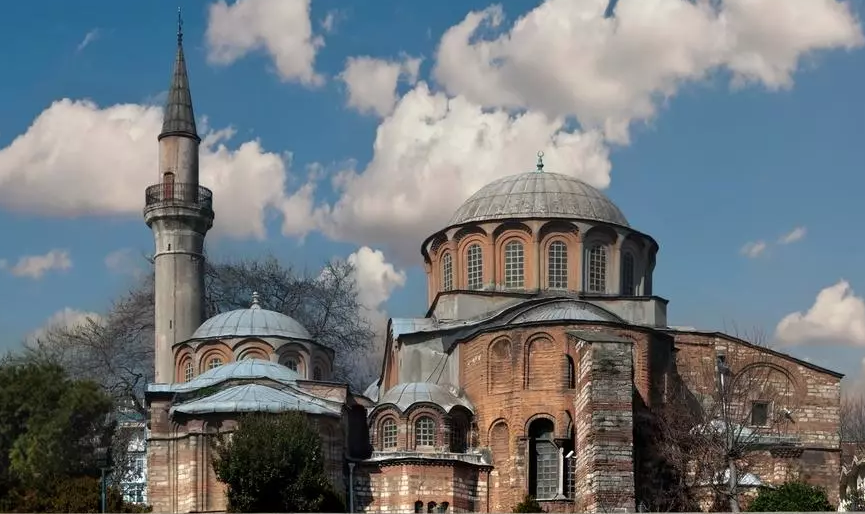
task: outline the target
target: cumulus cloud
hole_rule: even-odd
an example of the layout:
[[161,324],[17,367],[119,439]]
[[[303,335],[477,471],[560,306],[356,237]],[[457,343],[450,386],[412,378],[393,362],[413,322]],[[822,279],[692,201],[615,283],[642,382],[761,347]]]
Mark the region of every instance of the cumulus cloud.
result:
[[73,264],[71,259],[67,250],[53,249],[42,255],[30,255],[20,257],[13,266],[8,260],[0,260],[0,269],[4,269],[14,276],[23,278],[40,279],[49,271],[65,271],[71,269]]
[[25,345],[32,346],[38,341],[54,330],[71,329],[84,325],[91,321],[99,323],[103,318],[97,313],[79,310],[69,307],[65,307],[50,316],[41,327],[31,332],[25,336]]
[[776,339],[781,343],[790,345],[815,343],[865,346],[865,299],[855,295],[848,281],[842,280],[836,284],[820,291],[813,305],[805,312],[794,312],[784,317],[776,327]]
[[[0,151],[0,207],[15,211],[60,216],[103,215],[141,216],[144,188],[158,181],[158,147],[156,138],[161,128],[162,108],[153,105],[122,104],[101,108],[92,102],[64,99],[55,102],[38,116],[26,132]],[[289,162],[289,157],[265,151],[257,140],[247,141],[232,149],[225,144],[235,135],[231,127],[204,133],[200,151],[201,184],[213,190],[218,213],[213,233],[240,238],[265,236],[265,213],[270,208],[282,209],[292,200],[285,192]]]
[[365,56],[348,58],[344,71],[338,76],[346,85],[348,94],[347,105],[363,113],[371,113],[383,117],[391,113],[397,101],[397,86],[400,79],[409,84],[414,84],[417,80],[421,59],[406,57],[398,61],[389,61]]
[[784,245],[793,243],[799,241],[805,237],[807,230],[805,226],[801,226],[795,228],[790,232],[784,235],[779,239],[778,244]]
[[310,14],[310,0],[238,0],[230,6],[224,0],[220,0],[210,5],[206,36],[209,62],[220,65],[229,65],[253,51],[264,50],[272,59],[279,77],[284,81],[296,81],[308,86],[315,86],[324,83],[324,78],[313,69],[317,50],[324,45],[322,37],[313,35]]
[[740,254],[741,254],[749,258],[756,258],[764,254],[768,247],[767,243],[762,240],[746,243],[740,250]]
[[416,87],[400,99],[392,114],[383,120],[377,130],[372,159],[363,170],[348,169],[336,175],[331,184],[341,196],[334,204],[316,207],[315,218],[324,232],[334,238],[366,244],[385,245],[390,257],[402,262],[416,262],[419,246],[423,239],[444,225],[461,202],[486,183],[501,177],[534,169],[537,151],[544,151],[547,170],[576,176],[597,187],[605,187],[609,184],[611,167],[607,148],[600,133],[569,129],[563,119],[552,119],[535,112],[513,115],[503,110],[487,110],[461,97],[452,98],[445,94],[431,92],[426,83],[420,81]]
[[[857,47],[863,44],[861,29],[848,3],[835,0],[618,0],[613,17],[604,17],[610,0],[547,0],[502,32],[505,16],[499,5],[468,14],[462,22],[445,32],[438,50],[435,76],[451,95],[461,95],[483,106],[537,109],[552,115],[574,115],[585,128],[602,127],[610,139],[626,143],[630,123],[654,117],[658,101],[673,96],[683,84],[703,79],[720,68],[732,73],[734,87],[756,82],[771,90],[789,87],[802,57],[819,50]],[[483,38],[491,29],[498,31],[494,37]]]

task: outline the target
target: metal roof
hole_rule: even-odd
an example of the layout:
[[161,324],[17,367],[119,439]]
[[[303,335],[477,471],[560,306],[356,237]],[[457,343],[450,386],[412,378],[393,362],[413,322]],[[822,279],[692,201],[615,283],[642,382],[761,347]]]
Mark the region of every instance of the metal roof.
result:
[[388,404],[395,405],[400,411],[404,412],[413,405],[420,403],[431,403],[440,407],[446,412],[450,412],[455,406],[461,406],[474,413],[474,408],[470,401],[458,394],[457,390],[436,384],[424,382],[398,384],[383,394],[378,402],[377,406]]
[[290,316],[281,313],[260,308],[256,298],[249,309],[239,309],[219,314],[207,320],[193,333],[191,340],[202,339],[220,339],[236,337],[278,337],[309,341],[313,340],[311,335],[300,323]]
[[508,219],[547,218],[578,219],[604,222],[629,227],[629,223],[618,207],[605,195],[595,188],[572,176],[540,171],[534,171],[506,177],[489,183],[476,192],[457,209],[450,221],[449,226],[471,222]]
[[178,32],[177,50],[173,73],[164,112],[163,123],[160,139],[168,135],[183,135],[198,139],[189,83],[182,42],[182,33]]
[[246,359],[226,364],[207,371],[199,375],[188,382],[169,384],[148,384],[148,392],[173,392],[180,393],[189,392],[230,380],[270,379],[277,382],[289,384],[295,382],[301,378],[299,374],[287,367],[271,361],[259,359]]
[[171,407],[170,414],[180,413],[189,414],[258,412],[278,413],[295,410],[313,414],[341,416],[341,409],[315,397],[304,395],[289,389],[281,390],[258,384],[246,384],[228,388],[206,397]]

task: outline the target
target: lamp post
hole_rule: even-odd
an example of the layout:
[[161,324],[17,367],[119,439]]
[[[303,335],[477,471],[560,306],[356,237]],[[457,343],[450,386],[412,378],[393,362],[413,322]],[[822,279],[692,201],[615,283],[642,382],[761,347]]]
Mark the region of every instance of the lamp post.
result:
[[100,498],[101,508],[100,512],[104,514],[106,511],[106,495],[107,491],[106,472],[110,470],[112,466],[111,457],[111,450],[110,446],[101,446],[96,449],[96,462],[101,474],[100,483]]

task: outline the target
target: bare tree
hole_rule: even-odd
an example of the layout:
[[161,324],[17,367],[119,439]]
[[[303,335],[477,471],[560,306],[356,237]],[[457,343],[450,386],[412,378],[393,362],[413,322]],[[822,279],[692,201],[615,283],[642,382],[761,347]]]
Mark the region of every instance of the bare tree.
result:
[[749,328],[740,327],[736,321],[727,321],[725,320],[723,324],[723,332],[737,338],[743,340],[760,347],[771,347],[771,338],[764,328],[756,325]]
[[656,413],[657,435],[653,442],[666,457],[666,461],[676,472],[675,501],[712,498],[731,512],[740,512],[742,492],[759,484],[759,478],[754,473],[767,452],[798,446],[793,428],[799,400],[792,381],[782,366],[760,350],[731,343],[724,352],[718,352],[717,360],[696,376],[704,380],[699,384],[680,384],[674,388],[664,409]]
[[840,415],[840,438],[843,443],[853,443],[858,446],[857,452],[865,454],[865,395],[859,393],[857,394],[848,394],[842,397]]

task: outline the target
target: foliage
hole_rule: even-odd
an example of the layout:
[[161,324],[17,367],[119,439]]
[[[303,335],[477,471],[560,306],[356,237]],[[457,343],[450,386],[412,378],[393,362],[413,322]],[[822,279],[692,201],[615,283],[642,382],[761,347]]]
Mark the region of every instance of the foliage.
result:
[[342,499],[332,486],[326,473],[319,435],[303,413],[294,411],[285,414],[273,415],[258,414],[245,416],[240,420],[238,429],[230,434],[222,434],[216,439],[214,469],[219,480],[227,485],[227,496],[230,512],[343,512],[345,507]]
[[851,488],[846,491],[845,506],[847,512],[861,512],[865,511],[865,495],[861,489],[855,488]]
[[539,502],[531,495],[526,495],[523,500],[513,508],[513,512],[518,513],[540,513],[545,512]]
[[[115,427],[108,415],[113,409],[111,398],[94,382],[70,379],[58,363],[29,356],[19,356],[0,361],[0,510],[66,512],[97,512],[99,508],[99,468],[94,456],[97,448],[109,443]],[[125,508],[119,493],[113,492],[113,510],[120,512]]]
[[798,482],[788,482],[776,488],[761,488],[756,498],[751,502],[749,510],[755,512],[819,512],[836,510],[829,502],[825,491],[821,488]]

